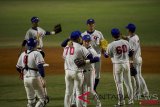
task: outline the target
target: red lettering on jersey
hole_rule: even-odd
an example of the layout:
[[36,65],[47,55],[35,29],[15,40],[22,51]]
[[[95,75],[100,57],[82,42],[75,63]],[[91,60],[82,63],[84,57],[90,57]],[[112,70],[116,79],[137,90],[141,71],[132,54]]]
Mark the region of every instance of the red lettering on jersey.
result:
[[64,48],[66,49],[66,56],[68,54],[68,50],[70,55],[71,55],[75,54],[74,53],[75,48],[73,47],[68,47]]
[[98,40],[96,39],[100,37],[94,36],[93,36],[93,39],[96,40]]
[[28,62],[28,55],[25,55],[23,61],[23,62],[26,66]]
[[123,51],[123,53],[127,52],[127,46],[125,45],[121,45],[123,46],[117,46],[116,49],[117,54],[122,54]]

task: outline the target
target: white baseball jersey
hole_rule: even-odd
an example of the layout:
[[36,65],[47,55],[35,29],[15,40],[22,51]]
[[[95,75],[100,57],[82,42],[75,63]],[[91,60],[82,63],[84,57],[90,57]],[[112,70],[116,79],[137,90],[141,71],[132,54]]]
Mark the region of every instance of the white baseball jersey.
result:
[[133,60],[135,63],[139,63],[142,61],[139,60],[141,56],[141,52],[140,41],[138,35],[135,34],[134,36],[130,36],[128,37],[129,39],[129,43],[134,52],[133,56]]
[[96,30],[91,34],[86,31],[83,33],[82,32],[82,37],[85,35],[90,35],[91,39],[91,45],[95,50],[100,57],[101,53],[101,49],[99,45],[100,45],[100,41],[105,38],[103,36],[103,35],[100,31]]
[[83,46],[78,43],[74,42],[73,41],[73,46],[69,46],[67,45],[64,49],[63,53],[63,57],[65,60],[65,70],[79,71],[83,71],[83,68],[78,68],[74,62],[75,59],[80,58],[87,59],[85,58],[89,55],[89,51]]
[[111,58],[113,64],[114,63],[125,63],[129,62],[129,58],[128,53],[129,55],[129,50],[131,49],[128,41],[120,39],[118,40],[116,40],[110,43],[107,48],[107,52]]
[[[87,49],[93,56],[94,57],[98,57],[98,55],[96,51],[94,50],[92,46],[88,47]],[[84,69],[87,70],[91,70],[89,69],[93,70],[96,69],[94,67],[94,63],[91,64],[89,63],[85,65]]]
[[[26,53],[24,52],[21,54],[18,60],[16,67],[21,68],[21,69],[25,67],[25,65],[26,59],[27,61],[28,63],[27,64],[29,68],[37,69],[37,65],[39,64],[43,64],[44,62],[44,60],[41,54],[39,53],[41,52],[35,51],[30,52],[30,50],[27,50],[27,53],[30,53],[28,54],[28,58],[27,60],[26,57]],[[35,77],[40,76],[39,72],[38,71],[27,69],[29,70],[24,69],[23,73],[25,78],[26,77],[28,76],[29,77]]]
[[28,40],[30,38],[36,38],[38,42],[37,47],[38,48],[42,48],[43,46],[43,42],[42,38],[45,36],[46,32],[45,30],[39,27],[37,27],[37,30],[32,28],[30,28],[27,32],[25,36],[25,40]]

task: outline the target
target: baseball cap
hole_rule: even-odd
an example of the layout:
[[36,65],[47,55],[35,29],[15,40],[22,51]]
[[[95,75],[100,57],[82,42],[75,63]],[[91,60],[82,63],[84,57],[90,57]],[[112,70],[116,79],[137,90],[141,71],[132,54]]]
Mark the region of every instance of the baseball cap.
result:
[[92,19],[88,19],[87,22],[87,24],[94,24],[95,22],[95,20],[91,18]]
[[27,41],[27,46],[31,48],[32,46],[32,48],[36,47],[37,43],[37,40],[33,38],[29,38]]
[[81,32],[79,31],[73,31],[70,36],[70,39],[74,40],[78,39],[81,35]]
[[31,22],[33,23],[34,21],[35,23],[39,22],[39,18],[35,16],[31,18]]
[[130,30],[128,31],[135,32],[136,28],[136,27],[133,23],[129,23],[126,27],[128,29]]
[[82,38],[82,40],[87,41],[91,41],[91,39],[90,35],[84,35]]
[[120,32],[118,28],[113,28],[111,31],[112,36],[116,38],[118,38],[120,35],[119,36]]

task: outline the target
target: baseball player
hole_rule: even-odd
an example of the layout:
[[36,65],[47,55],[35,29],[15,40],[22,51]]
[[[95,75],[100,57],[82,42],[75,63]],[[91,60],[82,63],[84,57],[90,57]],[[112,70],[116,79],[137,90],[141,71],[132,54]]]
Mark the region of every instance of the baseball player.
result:
[[[96,63],[89,64],[91,63],[87,64],[86,64],[84,68],[85,69],[84,74],[84,80],[83,85],[84,89],[81,90],[84,90],[83,93],[88,92],[89,92],[94,96],[96,103],[96,107],[101,107],[101,103],[97,94],[94,90],[95,74],[95,70],[94,66],[95,68],[94,64]],[[82,38],[83,42],[83,46],[87,48],[88,51],[92,54],[94,58],[100,59],[98,56],[98,55],[94,49],[92,47],[90,43],[91,42],[91,38],[90,35],[84,35]],[[87,107],[87,103],[84,103],[84,107]]]
[[[78,98],[81,94],[82,85],[84,77],[83,73],[84,69],[84,65],[88,63],[93,63],[97,62],[98,59],[97,58],[93,58],[92,54],[89,53],[89,52],[84,46],[80,45],[81,41],[81,32],[77,31],[75,31],[71,33],[70,37],[71,43],[67,45],[64,49],[63,53],[63,57],[65,61],[65,79],[66,87],[64,103],[64,107],[70,107],[71,105],[71,96],[73,92],[73,87],[75,88],[76,92],[76,105],[77,107],[81,107],[82,106],[82,102]],[[83,60],[80,60],[81,59]],[[89,60],[86,60],[87,59]]]
[[136,26],[134,24],[130,23],[126,26],[126,28],[128,31],[128,36],[127,36],[129,43],[132,48],[134,52],[133,56],[132,57],[131,66],[132,66],[136,69],[137,73],[134,77],[134,97],[136,98],[140,97],[138,96],[141,95],[148,96],[149,94],[149,92],[147,86],[143,77],[142,76],[141,72],[142,62],[141,51],[140,42],[139,38],[137,34],[135,34]]
[[[88,19],[86,23],[87,23],[87,32],[86,30],[83,34],[82,32],[82,37],[85,35],[90,35],[91,39],[91,45],[95,50],[97,53],[100,58],[101,56],[101,50],[103,53],[106,49],[108,43],[107,42],[104,38],[102,33],[100,31],[96,30],[95,29],[95,20],[93,19]],[[96,63],[95,64],[95,80],[94,89],[96,92],[96,88],[99,82],[100,77],[101,65],[101,61],[100,61]]]
[[[16,66],[17,70],[23,77],[22,77],[24,81],[24,86],[26,91],[28,102],[27,107],[45,107],[46,103],[46,97],[44,88],[46,83],[45,82],[45,74],[43,66],[44,62],[45,63],[43,58],[40,52],[36,51],[37,40],[33,39],[35,38],[31,38],[27,40],[27,50],[21,54],[19,58]],[[38,98],[38,102],[36,102],[35,94]]]
[[129,60],[129,56],[132,56],[132,51],[129,50],[131,49],[129,44],[128,41],[122,39],[118,39],[120,38],[120,33],[119,29],[115,28],[111,30],[112,37],[116,40],[112,42],[108,45],[107,50],[108,55],[110,56],[113,64],[113,72],[114,78],[116,85],[118,97],[118,104],[114,106],[123,106],[125,103],[124,95],[123,84],[123,79],[127,90],[129,101],[128,99],[128,104],[133,104],[133,91],[131,81]]
[[45,30],[38,26],[39,20],[40,22],[39,18],[34,16],[34,17],[31,18],[32,27],[26,32],[25,38],[22,44],[21,52],[24,46],[25,46],[27,41],[29,38],[33,38],[37,39],[37,50],[40,51],[40,52],[44,58],[45,54],[42,50],[43,46],[43,39],[42,41],[43,37],[45,37],[47,35],[53,35],[58,33],[62,31],[61,26],[60,24],[59,24],[55,26],[53,31],[49,32],[50,31],[45,31]]

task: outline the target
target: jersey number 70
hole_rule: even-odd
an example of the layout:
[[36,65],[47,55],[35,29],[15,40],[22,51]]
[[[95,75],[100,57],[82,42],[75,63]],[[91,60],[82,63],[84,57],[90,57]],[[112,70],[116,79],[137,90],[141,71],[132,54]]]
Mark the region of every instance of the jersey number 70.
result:
[[68,53],[71,55],[75,54],[74,53],[74,47],[67,47],[65,48],[66,50],[66,55],[68,55]]

